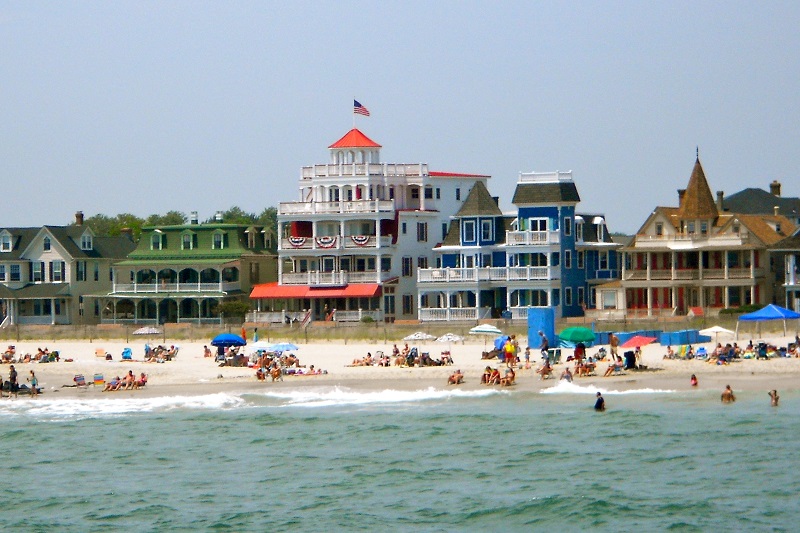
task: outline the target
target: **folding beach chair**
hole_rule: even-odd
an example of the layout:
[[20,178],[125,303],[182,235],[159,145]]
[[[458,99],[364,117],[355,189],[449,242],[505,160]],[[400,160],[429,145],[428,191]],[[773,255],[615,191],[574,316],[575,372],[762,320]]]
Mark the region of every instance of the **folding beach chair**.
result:
[[85,378],[82,374],[78,374],[74,376],[73,380],[77,388],[87,388],[87,384]]
[[95,374],[93,379],[93,383],[95,386],[99,386],[104,387],[105,383],[105,382],[104,378],[102,374]]

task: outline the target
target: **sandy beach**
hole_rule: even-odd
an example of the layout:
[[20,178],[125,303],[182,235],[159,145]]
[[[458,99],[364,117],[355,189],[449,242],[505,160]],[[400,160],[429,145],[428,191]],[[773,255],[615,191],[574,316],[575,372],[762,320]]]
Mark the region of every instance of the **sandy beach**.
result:
[[[221,367],[211,358],[203,358],[204,342],[180,343],[178,358],[166,363],[143,363],[145,341],[127,343],[118,341],[22,342],[16,344],[17,354],[36,354],[39,347],[58,350],[62,360],[56,363],[16,363],[20,384],[25,384],[31,369],[35,372],[41,387],[48,398],[78,394],[103,395],[99,387],[89,386],[87,390],[76,390],[72,385],[75,374],[83,374],[89,383],[95,374],[102,374],[107,381],[117,375],[122,376],[131,370],[138,376],[143,371],[149,379],[146,389],[103,394],[110,397],[199,394],[227,391],[262,390],[266,387],[285,389],[322,386],[336,386],[360,390],[413,390],[429,388],[446,388],[447,377],[457,368],[465,374],[464,389],[481,388],[480,377],[485,366],[504,367],[498,360],[482,360],[483,339],[469,339],[450,347],[455,366],[414,368],[400,367],[350,366],[354,359],[378,352],[391,353],[393,344],[345,344],[341,342],[300,344],[296,353],[302,365],[324,370],[327,374],[310,376],[286,376],[282,382],[257,382],[254,369],[243,367]],[[776,358],[765,360],[746,359],[722,366],[701,361],[665,360],[666,347],[654,343],[643,348],[642,364],[648,368],[641,371],[627,370],[624,375],[603,377],[609,362],[598,362],[597,376],[575,378],[576,384],[621,390],[635,389],[688,390],[690,374],[697,374],[700,389],[721,389],[728,383],[736,390],[795,390],[800,382],[800,359]],[[536,390],[555,385],[563,369],[572,362],[555,365],[555,379],[541,380],[534,370],[542,361],[537,350],[532,349],[531,370],[518,369],[515,390]],[[435,358],[447,347],[436,343],[418,343],[419,351],[427,351]],[[767,337],[770,342],[783,347],[794,341],[794,337]],[[127,346],[133,350],[134,361],[121,361],[121,353]],[[98,349],[111,354],[114,360],[108,361],[95,354]],[[4,381],[8,378],[8,365],[0,365],[0,375]],[[596,354],[600,346],[587,349],[589,355]],[[563,350],[562,361],[571,354],[571,350]],[[714,343],[702,345],[711,351]]]

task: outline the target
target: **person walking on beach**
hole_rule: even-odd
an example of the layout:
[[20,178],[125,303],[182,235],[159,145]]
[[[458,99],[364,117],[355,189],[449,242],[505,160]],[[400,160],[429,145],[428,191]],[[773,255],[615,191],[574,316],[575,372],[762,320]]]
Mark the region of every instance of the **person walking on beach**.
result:
[[614,357],[618,355],[619,339],[614,333],[610,333],[609,339],[610,351],[613,360]]
[[605,411],[605,404],[604,399],[599,391],[596,394],[596,401],[594,407],[595,411],[601,412],[600,411]]
[[540,350],[543,358],[547,358],[548,354],[549,346],[549,342],[543,331],[539,331],[538,333],[540,337],[541,341],[540,346]]
[[771,399],[771,405],[777,407],[778,405],[779,400],[779,396],[777,392],[777,390],[773,390],[768,393]]
[[726,385],[725,389],[721,395],[721,399],[722,403],[730,403],[735,402],[736,399],[730,385]]
[[17,380],[18,378],[17,372],[14,366],[15,365],[11,365],[9,375],[9,398],[11,398],[11,394],[13,394],[15,398],[18,397],[18,388],[19,388]]
[[33,370],[30,370],[30,378],[29,376],[28,380],[30,383],[31,387],[30,392],[31,396],[39,395],[38,394],[38,380]]

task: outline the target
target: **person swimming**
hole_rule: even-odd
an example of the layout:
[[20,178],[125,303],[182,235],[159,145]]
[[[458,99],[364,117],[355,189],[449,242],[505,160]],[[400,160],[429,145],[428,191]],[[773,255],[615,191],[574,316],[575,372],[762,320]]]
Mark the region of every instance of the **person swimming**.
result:
[[771,399],[771,405],[778,407],[779,397],[777,390],[773,390],[768,393]]
[[721,395],[721,401],[724,403],[730,403],[735,402],[736,399],[730,385],[726,385],[725,389]]

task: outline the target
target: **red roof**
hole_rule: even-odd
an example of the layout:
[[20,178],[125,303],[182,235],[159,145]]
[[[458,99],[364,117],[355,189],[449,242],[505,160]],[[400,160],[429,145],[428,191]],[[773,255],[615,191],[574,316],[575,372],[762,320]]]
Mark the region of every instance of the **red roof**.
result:
[[488,175],[476,174],[460,173],[448,172],[434,171],[430,171],[428,176],[439,177],[464,177],[487,178],[492,177]]
[[370,139],[359,130],[357,128],[353,128],[346,134],[336,142],[329,146],[329,148],[381,148],[381,146]]
[[373,297],[380,294],[380,285],[376,284],[350,284],[344,287],[328,288],[319,288],[306,285],[280,285],[276,282],[254,285],[249,298],[256,299],[262,298],[267,299],[334,298],[353,297]]

